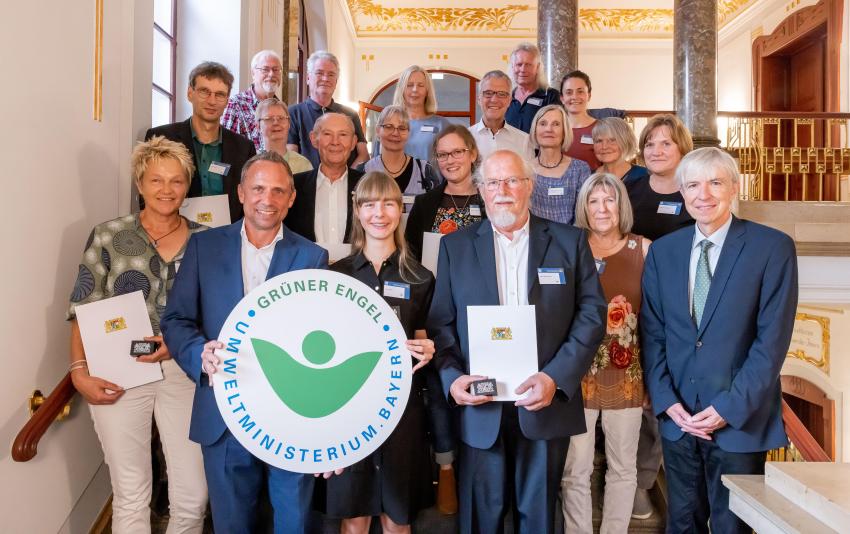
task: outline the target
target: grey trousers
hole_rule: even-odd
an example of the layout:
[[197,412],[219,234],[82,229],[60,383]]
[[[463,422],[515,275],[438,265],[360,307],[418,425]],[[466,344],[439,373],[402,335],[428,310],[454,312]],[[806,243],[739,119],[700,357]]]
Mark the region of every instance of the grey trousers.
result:
[[659,433],[658,422],[651,409],[644,409],[640,431],[637,454],[637,485],[638,489],[648,490],[652,488],[657,478],[661,463],[662,455],[661,437]]

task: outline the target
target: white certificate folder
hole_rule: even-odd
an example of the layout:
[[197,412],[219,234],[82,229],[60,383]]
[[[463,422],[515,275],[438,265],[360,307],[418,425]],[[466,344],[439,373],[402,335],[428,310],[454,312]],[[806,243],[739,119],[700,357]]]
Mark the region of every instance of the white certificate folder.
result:
[[527,394],[519,395],[513,393],[519,385],[539,370],[538,366],[535,306],[531,305],[521,306],[469,306],[467,310],[469,338],[470,374],[483,376],[495,379],[497,384],[497,395],[493,400],[502,401],[513,401],[523,398]]
[[128,389],[163,379],[160,363],[139,362],[130,355],[131,341],[154,335],[145,300],[141,291],[126,294],[78,306],[75,310],[88,365],[90,376],[96,376]]
[[229,197],[225,194],[220,195],[186,198],[183,203],[180,209],[180,214],[190,220],[212,228],[228,225],[231,223],[229,205]]

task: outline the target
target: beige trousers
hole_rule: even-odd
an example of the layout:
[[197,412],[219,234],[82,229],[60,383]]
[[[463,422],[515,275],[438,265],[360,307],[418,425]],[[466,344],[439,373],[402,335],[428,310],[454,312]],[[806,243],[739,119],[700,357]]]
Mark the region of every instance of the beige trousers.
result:
[[642,407],[615,410],[584,410],[587,428],[587,433],[571,437],[561,484],[565,533],[593,534],[591,489],[590,480],[593,469],[596,421],[600,414],[604,434],[607,466],[603,505],[603,517],[599,534],[614,534],[627,533],[636,489],[636,455],[642,416]]
[[195,385],[172,359],[161,362],[164,380],[130,389],[113,405],[90,406],[91,415],[109,467],[113,494],[112,531],[117,534],[150,534],[150,503],[152,491],[151,453],[152,419],[156,419],[166,463],[170,511],[167,534],[201,533],[207,504],[207,489],[200,446],[190,441],[188,437]]

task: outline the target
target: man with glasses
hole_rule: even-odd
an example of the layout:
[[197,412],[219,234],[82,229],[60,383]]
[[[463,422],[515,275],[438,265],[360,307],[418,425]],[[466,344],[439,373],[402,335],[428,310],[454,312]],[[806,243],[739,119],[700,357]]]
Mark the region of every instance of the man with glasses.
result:
[[228,194],[231,222],[241,218],[243,213],[237,190],[244,163],[256,153],[254,146],[248,139],[222,127],[219,121],[227,103],[234,77],[224,65],[214,62],[203,62],[190,71],[187,98],[192,105],[192,116],[186,120],[149,129],[145,135],[145,141],[154,136],[164,136],[169,139],[183,144],[192,154],[196,169],[191,181],[188,197]]
[[528,161],[533,160],[533,153],[530,146],[528,134],[509,124],[505,121],[505,116],[511,101],[511,80],[507,74],[499,70],[493,70],[485,74],[479,82],[478,103],[481,109],[482,117],[480,121],[468,128],[475,138],[481,158],[485,158],[497,150],[505,149],[515,151]]
[[303,155],[309,159],[314,167],[318,167],[320,160],[319,153],[311,141],[310,135],[318,118],[326,113],[341,113],[350,117],[354,125],[357,142],[355,147],[347,158],[348,167],[356,167],[366,162],[369,158],[366,142],[357,113],[333,100],[333,96],[339,77],[339,60],[332,54],[325,51],[316,51],[307,59],[307,83],[309,90],[309,97],[304,101],[289,108],[291,123],[289,133],[288,148]]
[[271,98],[277,98],[276,94],[281,85],[282,75],[282,62],[280,57],[274,50],[263,50],[254,55],[251,62],[252,83],[246,90],[232,96],[221,118],[221,124],[226,128],[236,133],[243,135],[253,142],[255,149],[259,152],[261,148],[261,133],[255,117],[255,111],[259,103],[263,100]]
[[[605,332],[606,305],[592,254],[581,229],[535,217],[529,210],[535,175],[529,164],[513,151],[498,150],[485,159],[475,178],[489,218],[459,232],[443,236],[440,247],[437,283],[426,329],[436,345],[435,360],[447,399],[458,407],[461,439],[459,469],[459,532],[502,532],[506,511],[513,507],[514,528],[521,533],[553,533],[559,484],[570,436],[585,432],[585,420],[580,383]],[[471,394],[471,382],[489,377],[470,376],[469,360],[468,306],[507,306],[535,305],[538,371],[524,380],[514,393],[525,396],[514,403],[493,401],[491,396]]]

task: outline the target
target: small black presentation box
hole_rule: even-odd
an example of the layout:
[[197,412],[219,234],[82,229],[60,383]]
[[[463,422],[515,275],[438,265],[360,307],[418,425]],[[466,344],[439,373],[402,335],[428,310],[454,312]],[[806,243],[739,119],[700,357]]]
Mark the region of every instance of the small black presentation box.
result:
[[149,355],[154,353],[160,347],[160,343],[155,341],[133,340],[131,342],[130,355],[135,357],[143,355]]
[[475,381],[471,383],[472,391],[472,395],[496,396],[497,394],[496,380],[491,378],[492,379],[486,379]]

